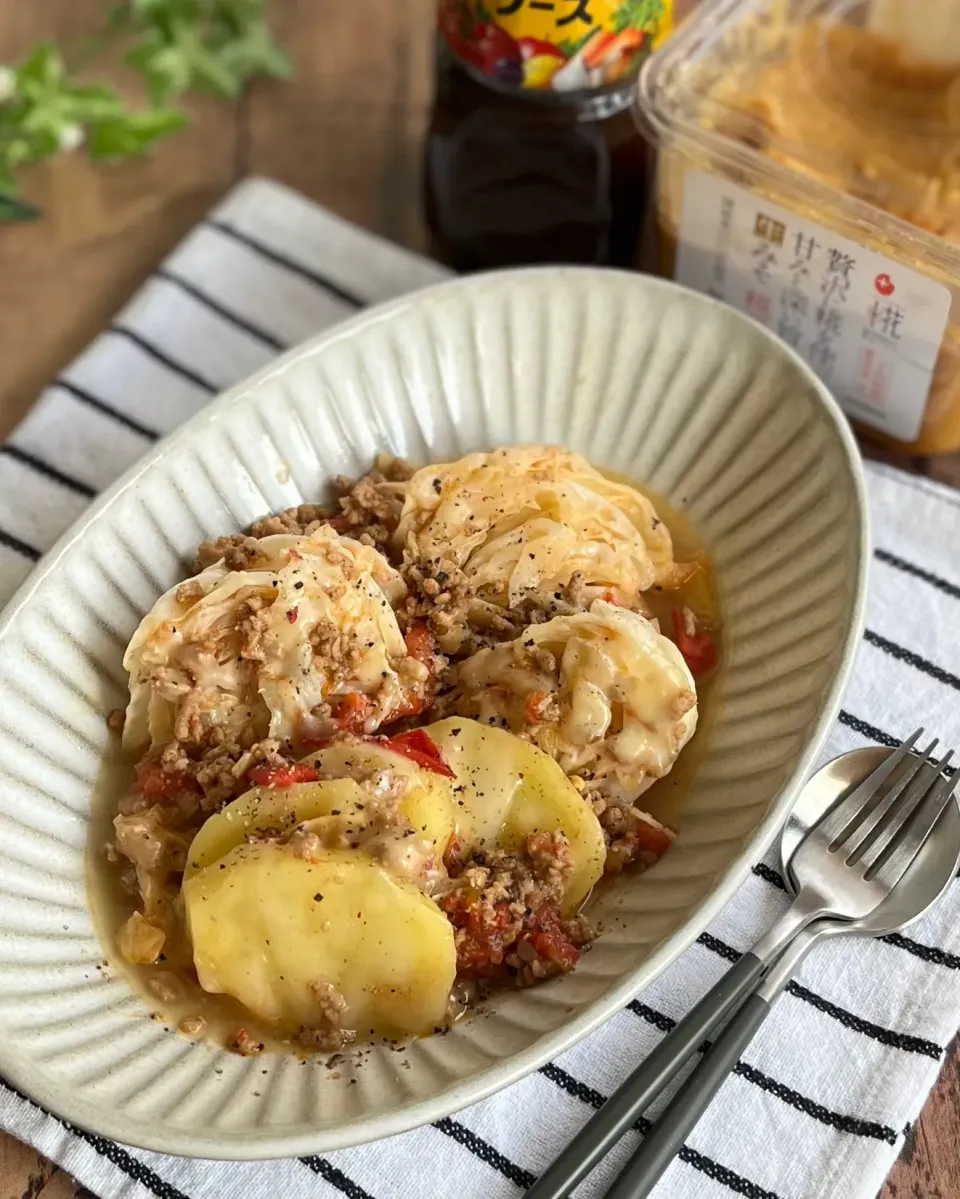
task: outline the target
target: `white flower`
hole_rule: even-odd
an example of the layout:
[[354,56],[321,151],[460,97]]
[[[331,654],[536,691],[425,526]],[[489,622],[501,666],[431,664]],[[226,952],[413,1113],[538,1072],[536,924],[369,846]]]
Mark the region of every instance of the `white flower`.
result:
[[84,137],[84,132],[82,126],[77,123],[71,123],[64,126],[59,135],[59,141],[60,149],[64,151],[70,151],[76,149],[83,143]]
[[12,69],[6,66],[0,65],[0,103],[3,103],[13,98],[16,92],[16,74]]

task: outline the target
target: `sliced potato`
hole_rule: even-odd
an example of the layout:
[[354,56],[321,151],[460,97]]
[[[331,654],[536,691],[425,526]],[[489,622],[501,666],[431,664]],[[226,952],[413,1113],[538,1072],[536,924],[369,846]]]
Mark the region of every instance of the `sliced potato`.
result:
[[363,803],[364,793],[353,779],[342,778],[322,782],[301,783],[283,788],[257,787],[245,793],[206,820],[190,846],[185,872],[187,878],[220,859],[232,849],[243,843],[248,833],[275,828],[291,829],[301,822],[327,816],[333,811],[362,820],[362,808],[358,812],[357,805]]
[[354,851],[325,851],[319,860],[306,860],[274,843],[240,845],[184,882],[183,895],[198,977],[204,990],[231,995],[257,1016],[281,1028],[323,1027],[328,987],[333,985],[347,1003],[339,1024],[367,1035],[395,1036],[427,1033],[444,1020],[457,965],[453,929],[437,905],[414,885],[397,880],[370,859]]
[[[455,829],[453,797],[449,781],[378,745],[353,740],[338,742],[306,759],[322,773],[342,776],[280,788],[253,788],[207,819],[191,844],[184,876],[188,878],[242,843],[249,832],[274,828],[289,829],[305,821],[329,821],[332,842],[337,832],[346,828],[362,831],[370,815],[370,800],[352,776],[365,777],[390,768],[409,785],[400,805],[400,813],[417,835],[433,842],[443,854]],[[314,830],[322,834],[322,828],[315,824]]]
[[431,840],[444,852],[455,830],[455,804],[450,780],[419,766],[407,758],[389,749],[383,742],[363,741],[357,738],[346,738],[334,742],[302,761],[314,764],[320,773],[333,777],[364,777],[378,772],[391,773],[406,781],[408,789],[400,805],[401,813],[418,834]]
[[534,746],[503,729],[487,726],[470,719],[456,717],[437,722],[425,730],[440,748],[457,777],[457,837],[466,848],[518,849],[530,833],[562,831],[568,838],[575,867],[563,898],[567,913],[578,908],[603,873],[606,852],[602,831],[591,807],[552,758]]

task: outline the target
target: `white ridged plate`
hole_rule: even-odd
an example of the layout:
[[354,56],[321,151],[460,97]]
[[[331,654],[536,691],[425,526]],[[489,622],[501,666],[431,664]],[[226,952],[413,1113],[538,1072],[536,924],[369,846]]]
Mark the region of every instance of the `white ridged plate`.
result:
[[[258,1158],[319,1152],[394,1133],[448,1114],[540,1066],[614,1013],[683,951],[726,902],[776,833],[835,716],[862,625],[866,561],[865,504],[856,448],[836,404],[799,359],[738,313],[661,280],[594,270],[549,269],[454,281],[365,313],[302,346],[217,401],[140,462],[59,542],[10,605],[0,628],[0,1074],[42,1105],[90,1131],[158,1151],[211,1157]],[[724,622],[724,658],[709,746],[688,798],[675,847],[651,872],[620,882],[620,918],[570,976],[500,999],[483,1015],[414,1045],[403,1055],[376,1048],[356,1074],[274,1056],[245,1059],[162,1030],[117,972],[96,968],[103,956],[87,906],[84,877],[91,793],[110,743],[104,715],[126,698],[121,654],[141,615],[185,570],[200,539],[237,530],[264,513],[316,498],[335,474],[360,474],[382,448],[421,462],[450,459],[467,451],[526,441],[564,444],[600,464],[644,481],[692,519],[714,557]]]

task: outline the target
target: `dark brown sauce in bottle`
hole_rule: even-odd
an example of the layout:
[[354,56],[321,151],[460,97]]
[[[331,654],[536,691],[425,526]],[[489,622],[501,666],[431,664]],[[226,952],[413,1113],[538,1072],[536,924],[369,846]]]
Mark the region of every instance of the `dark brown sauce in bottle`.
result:
[[460,272],[537,263],[590,264],[634,268],[638,265],[638,243],[648,182],[649,153],[631,114],[632,87],[567,98],[503,92],[476,80],[438,37],[436,97],[425,149],[426,214],[436,256]]

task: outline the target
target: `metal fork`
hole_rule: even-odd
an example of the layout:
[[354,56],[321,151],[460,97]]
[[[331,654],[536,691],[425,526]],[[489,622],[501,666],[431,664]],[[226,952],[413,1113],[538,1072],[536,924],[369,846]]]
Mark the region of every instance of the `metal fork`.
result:
[[[953,756],[950,750],[938,765],[933,781],[923,772],[939,742],[935,738],[923,753],[907,757],[923,732],[920,728],[811,830],[791,860],[791,871],[798,888],[795,902],[782,921],[753,947],[757,956],[768,960],[772,955],[764,940],[781,946],[815,918],[858,919],[876,908],[896,885],[922,845],[949,799],[953,786],[947,778],[941,785],[935,782]],[[925,805],[928,796],[935,792],[942,796]]]
[[[931,771],[929,765],[937,740],[921,755],[907,758],[923,730],[919,729],[812,828],[790,862],[797,895],[789,910],[679,1023],[624,1082],[527,1193],[527,1199],[564,1199],[631,1126],[711,1033],[742,1001],[793,939],[816,920],[854,921],[869,914],[887,897],[909,867],[949,801],[957,780],[941,777],[951,752]],[[750,1015],[724,1033],[724,1053],[714,1046],[661,1117],[610,1192],[607,1199],[637,1199],[646,1194],[677,1151],[767,1013],[770,1004],[750,996]],[[728,1061],[733,1041],[737,1042],[735,1056]]]

